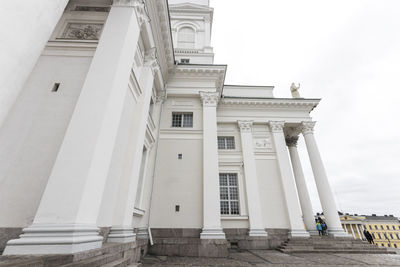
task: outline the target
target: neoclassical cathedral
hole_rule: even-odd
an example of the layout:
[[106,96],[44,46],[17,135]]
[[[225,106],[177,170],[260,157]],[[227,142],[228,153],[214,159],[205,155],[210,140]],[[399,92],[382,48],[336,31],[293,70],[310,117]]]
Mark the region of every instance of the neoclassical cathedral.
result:
[[[30,74],[22,84],[15,99],[7,99],[11,104],[0,126],[0,240],[4,255],[21,254],[71,254],[99,248],[108,243],[129,243],[160,255],[224,256],[229,246],[260,248],[274,248],[288,238],[307,238],[315,234],[314,213],[301,165],[301,161],[310,161],[330,236],[347,237],[341,225],[334,198],[313,132],[315,123],[309,115],[321,100],[300,97],[296,86],[292,84],[292,98],[275,98],[272,86],[228,85],[224,83],[227,66],[213,64],[214,54],[210,43],[214,11],[206,0],[58,0],[44,2],[40,8],[45,8],[46,26],[35,28],[37,38],[45,40],[43,46],[33,45],[21,57],[32,57],[36,64],[20,66],[20,70]],[[296,145],[298,138],[304,138],[309,157],[300,159]]]

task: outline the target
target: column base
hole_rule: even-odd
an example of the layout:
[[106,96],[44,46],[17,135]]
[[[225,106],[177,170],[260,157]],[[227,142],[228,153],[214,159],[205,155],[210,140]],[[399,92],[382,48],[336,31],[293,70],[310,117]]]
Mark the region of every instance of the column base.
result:
[[136,235],[133,231],[133,228],[128,226],[112,226],[109,234],[107,240],[107,242],[118,243],[125,243],[134,242],[136,239]]
[[333,236],[335,238],[353,238],[353,236],[352,235],[347,233],[342,229],[328,229],[328,234],[329,236]]
[[200,235],[200,239],[226,239],[225,234],[222,230],[221,228],[215,229],[207,229],[203,228],[201,233]]
[[250,229],[248,233],[249,236],[252,237],[267,237],[268,235],[268,233],[264,230],[266,229]]
[[295,238],[299,237],[303,238],[307,238],[310,237],[310,233],[303,229],[293,229],[292,231],[291,229],[289,233],[290,237]]
[[148,228],[139,228],[137,234],[137,239],[149,239]]
[[77,224],[34,224],[27,228],[24,228],[20,238],[8,241],[5,249],[2,255],[14,255],[37,254],[69,254],[93,249],[100,248],[102,245],[103,237],[98,234],[99,229],[95,225]]

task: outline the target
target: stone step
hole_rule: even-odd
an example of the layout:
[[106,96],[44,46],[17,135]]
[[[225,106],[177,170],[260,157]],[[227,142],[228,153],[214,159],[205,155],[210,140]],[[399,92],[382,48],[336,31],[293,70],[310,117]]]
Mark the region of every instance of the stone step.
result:
[[102,266],[106,264],[120,259],[124,256],[122,252],[116,252],[114,253],[109,253],[78,261],[73,262],[65,265],[60,265],[63,267],[73,267],[78,266],[93,267]]
[[104,265],[101,266],[104,267],[121,267],[132,266],[136,266],[134,265],[129,265],[129,260],[131,259],[127,258],[122,258],[117,260],[116,260],[112,262],[108,263]]
[[347,249],[341,250],[336,249],[332,250],[321,250],[317,249],[313,250],[292,250],[282,249],[278,249],[278,251],[282,251],[281,252],[290,254],[295,253],[341,253],[360,254],[395,254],[397,253],[392,251],[372,250],[355,250],[357,249],[351,250],[345,250]]

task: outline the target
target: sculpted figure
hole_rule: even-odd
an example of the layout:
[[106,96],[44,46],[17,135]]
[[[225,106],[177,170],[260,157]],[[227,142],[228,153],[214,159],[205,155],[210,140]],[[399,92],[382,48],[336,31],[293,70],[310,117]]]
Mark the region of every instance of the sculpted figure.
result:
[[300,82],[297,87],[294,82],[293,84],[292,82],[290,89],[291,93],[293,98],[300,98],[300,95],[298,90],[300,87]]

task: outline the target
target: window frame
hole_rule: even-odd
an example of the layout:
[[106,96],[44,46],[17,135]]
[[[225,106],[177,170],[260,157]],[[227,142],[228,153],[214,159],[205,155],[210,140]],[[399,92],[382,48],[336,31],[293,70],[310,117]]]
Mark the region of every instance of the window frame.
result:
[[[174,128],[193,128],[194,122],[194,117],[193,112],[172,112],[171,119],[171,127]],[[185,115],[191,115],[191,123],[189,126],[185,125]],[[180,117],[180,122],[179,126],[177,126],[173,123],[177,121],[175,119],[174,121],[174,116],[178,116],[179,115]]]
[[[236,149],[236,145],[235,138],[234,136],[218,136],[217,139],[218,150],[234,150]],[[223,147],[220,147],[220,140],[223,140]],[[230,144],[228,143],[228,139],[234,141]],[[232,143],[234,145],[230,147],[229,147]]]
[[[223,216],[241,216],[240,194],[239,175],[237,172],[220,172],[219,175],[219,180],[220,202],[220,215]],[[228,213],[223,213],[222,204],[222,202],[228,202]],[[221,189],[226,187],[227,191],[227,199],[222,199],[221,195],[222,195]],[[234,202],[237,203],[237,213],[232,212],[232,204],[230,204]],[[226,185],[221,185],[221,175],[226,175]],[[232,191],[230,191],[234,188],[236,188],[236,195],[237,195],[236,199],[232,199]],[[232,177],[236,179],[236,184],[231,186],[231,182],[230,178]]]

